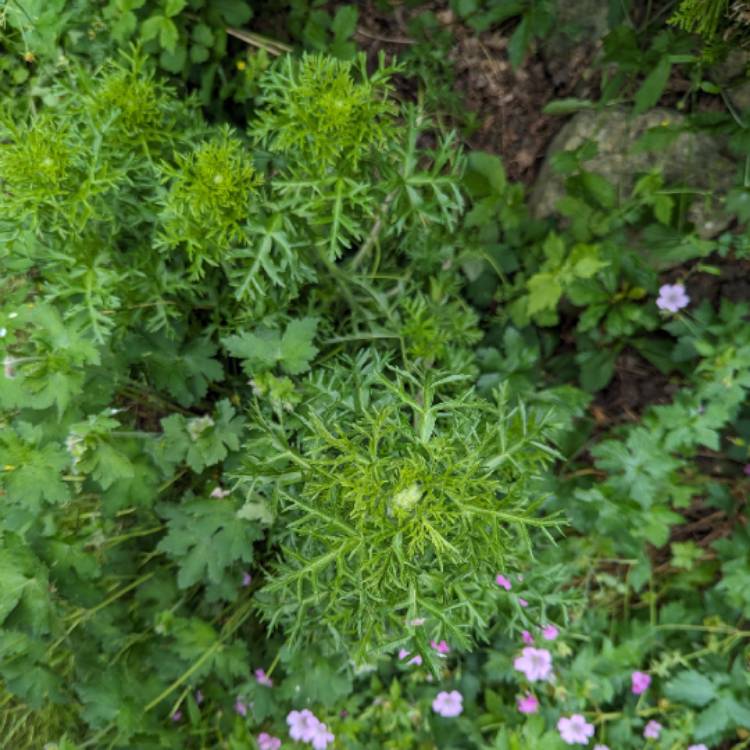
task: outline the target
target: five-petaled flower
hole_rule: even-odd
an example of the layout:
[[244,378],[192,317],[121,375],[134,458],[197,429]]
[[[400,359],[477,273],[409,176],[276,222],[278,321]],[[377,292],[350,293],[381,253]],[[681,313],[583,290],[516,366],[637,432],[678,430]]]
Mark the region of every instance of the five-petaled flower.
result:
[[633,694],[640,695],[646,691],[651,683],[651,677],[646,673],[638,671],[634,671],[631,676],[631,689]]
[[550,652],[545,649],[539,649],[531,647],[527,647],[522,650],[522,655],[518,657],[514,660],[514,668],[523,673],[530,682],[547,680],[552,675],[552,657]]
[[573,714],[572,716],[560,718],[557,724],[557,728],[563,741],[567,744],[579,744],[586,745],[595,732],[594,726],[586,721],[584,717],[580,714]]
[[659,291],[659,295],[656,301],[657,307],[662,310],[675,313],[689,304],[690,300],[683,285],[678,283],[673,285],[667,284],[660,287]]
[[507,591],[511,590],[512,585],[509,579],[502,574],[498,574],[495,580],[497,585],[503,588]]
[[436,640],[431,640],[430,645],[437,653],[441,655],[447,655],[450,651],[450,647],[444,639],[439,642],[434,641]]
[[463,710],[462,700],[463,700],[461,693],[457,689],[449,692],[445,691],[439,692],[431,704],[434,712],[444,717],[454,717],[460,715]]
[[287,716],[286,721],[289,727],[289,733],[291,738],[298,741],[311,742],[320,722],[308,708],[301,711],[292,710]]
[[532,694],[528,693],[523,697],[519,698],[517,704],[519,712],[526,714],[533,714],[537,712],[539,708],[539,700]]
[[265,732],[261,732],[257,737],[257,741],[259,750],[278,750],[281,746],[281,739],[273,736]]
[[548,641],[553,641],[557,638],[559,634],[559,630],[553,625],[548,625],[543,628],[542,633],[543,638]]
[[645,726],[643,734],[644,738],[651,739],[658,739],[661,732],[662,726],[660,723],[654,720],[650,720]]

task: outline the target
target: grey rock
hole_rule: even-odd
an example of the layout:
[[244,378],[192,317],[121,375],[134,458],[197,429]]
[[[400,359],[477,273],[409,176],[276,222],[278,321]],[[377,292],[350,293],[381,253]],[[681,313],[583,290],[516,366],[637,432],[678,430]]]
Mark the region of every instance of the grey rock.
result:
[[707,134],[684,132],[659,152],[634,150],[633,145],[647,130],[661,126],[679,127],[686,119],[676,111],[657,108],[636,117],[623,109],[589,110],[578,113],[562,128],[549,147],[544,163],[531,194],[531,205],[534,215],[541,218],[555,214],[556,203],[564,194],[564,179],[551,168],[551,158],[556,153],[575,149],[591,138],[598,146],[598,154],[584,164],[587,170],[601,175],[615,185],[621,198],[628,196],[638,176],[658,168],[663,172],[666,184],[711,191],[708,196],[700,196],[691,203],[689,218],[702,238],[716,236],[728,226],[730,218],[721,211],[720,198],[733,186],[736,176],[736,163],[724,155],[719,142]]

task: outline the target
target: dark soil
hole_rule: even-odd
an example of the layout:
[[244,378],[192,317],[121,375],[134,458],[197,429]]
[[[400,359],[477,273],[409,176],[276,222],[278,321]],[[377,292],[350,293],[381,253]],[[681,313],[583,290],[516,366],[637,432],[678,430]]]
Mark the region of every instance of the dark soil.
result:
[[[455,92],[477,127],[464,139],[467,147],[500,154],[510,180],[531,184],[536,177],[548,145],[564,122],[563,118],[544,114],[542,110],[552,100],[572,95],[585,96],[599,84],[588,74],[595,50],[593,45],[580,45],[569,59],[555,63],[555,70],[549,70],[539,51],[531,52],[518,69],[513,69],[506,50],[515,25],[511,23],[479,34],[463,25],[447,7],[448,2],[434,2],[418,7],[412,14],[430,9],[453,38],[453,45],[448,55],[455,72]],[[360,21],[356,40],[373,60],[381,50],[391,57],[403,53],[417,41],[409,36],[409,12],[402,6],[384,11],[369,0],[360,9]],[[418,81],[411,79],[400,82],[405,98],[415,100]]]

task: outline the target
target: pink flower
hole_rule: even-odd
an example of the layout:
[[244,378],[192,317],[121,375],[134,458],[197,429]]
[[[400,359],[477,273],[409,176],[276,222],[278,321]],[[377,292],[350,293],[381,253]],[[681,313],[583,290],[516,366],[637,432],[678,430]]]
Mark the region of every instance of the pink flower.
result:
[[689,746],[687,750],[708,750],[707,746],[704,744],[696,744],[698,745],[693,745]]
[[547,680],[552,675],[552,657],[550,652],[545,649],[539,649],[531,647],[525,647],[522,651],[522,655],[514,660],[514,668],[523,673],[530,682]]
[[247,709],[248,711],[247,705],[240,699],[242,698],[237,698],[234,705],[234,709],[237,714],[243,717],[247,715]]
[[246,571],[244,573],[243,571],[242,583],[242,587],[249,587],[252,582],[252,578],[251,574]]
[[533,644],[534,642],[533,636],[532,636],[528,630],[523,630],[522,633],[522,638],[523,642],[529,645]]
[[223,490],[222,487],[217,485],[210,494],[210,497],[216,499],[222,499],[231,494],[230,490]]
[[327,728],[326,724],[319,722],[313,731],[312,736],[310,741],[314,750],[324,750],[327,748],[328,744],[334,741],[335,737]]
[[498,574],[495,580],[497,585],[503,588],[507,591],[510,591],[512,586],[511,581],[502,574]]
[[666,284],[659,288],[659,296],[656,301],[657,306],[660,309],[675,313],[689,304],[690,299],[686,292],[685,287],[681,284],[672,285]]
[[553,625],[548,625],[542,629],[542,634],[543,638],[548,641],[554,641],[558,637],[559,633],[558,629]]
[[426,618],[414,618],[408,622],[408,626],[409,625],[413,627],[418,627],[424,624],[426,620],[424,619]]
[[177,709],[171,716],[171,720],[176,723],[180,721],[181,720],[183,715],[181,711]]
[[639,695],[645,692],[651,683],[651,678],[649,674],[640,671],[636,671],[631,674],[631,690],[634,695]]
[[254,671],[256,679],[258,683],[269,688],[273,686],[273,682],[271,678],[267,675],[263,669],[259,668]]
[[650,720],[645,726],[643,736],[648,739],[657,739],[661,732],[662,728],[661,724],[654,720]]
[[579,744],[586,745],[595,732],[594,726],[588,723],[582,715],[575,714],[570,717],[564,717],[560,718],[557,724],[557,728],[563,741],[567,744]]
[[438,714],[444,717],[454,717],[460,715],[463,710],[462,701],[463,699],[460,691],[454,690],[449,692],[443,691],[438,693],[432,704],[433,711]]
[[593,750],[609,750],[611,749],[607,746],[603,744],[598,744],[594,746]]
[[436,642],[435,640],[431,640],[430,643],[431,647],[437,652],[442,655],[448,654],[450,652],[450,648],[445,640],[441,640],[440,642]]
[[539,700],[532,694],[528,693],[523,698],[519,698],[517,704],[519,712],[526,714],[533,714],[537,712],[539,708]]
[[[416,655],[407,662],[408,665],[422,665],[422,658],[420,655]],[[399,650],[398,655],[399,660],[402,660],[406,658],[410,655],[410,652],[403,648]]]
[[261,732],[256,739],[260,750],[278,750],[281,746],[281,740],[265,732]]
[[311,742],[318,729],[320,722],[309,709],[305,709],[301,711],[292,710],[287,716],[286,721],[289,727],[289,734],[292,739],[305,742]]
[[528,607],[528,601],[523,598],[519,597],[518,601],[520,606],[524,608]]

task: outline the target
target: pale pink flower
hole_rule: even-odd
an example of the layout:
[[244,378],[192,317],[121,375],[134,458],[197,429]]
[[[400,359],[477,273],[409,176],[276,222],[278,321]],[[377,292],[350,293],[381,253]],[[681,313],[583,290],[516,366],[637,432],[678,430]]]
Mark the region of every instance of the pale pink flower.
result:
[[258,683],[269,688],[273,686],[273,680],[267,675],[263,669],[259,668],[254,671],[256,679]]
[[675,313],[689,304],[690,299],[686,292],[685,287],[681,284],[672,285],[666,284],[659,288],[659,295],[656,301],[657,306],[660,309]]
[[409,621],[408,624],[409,625],[413,627],[418,627],[424,624],[426,620],[424,619],[426,618],[415,618]]
[[289,734],[292,739],[304,742],[310,742],[317,731],[319,721],[310,710],[306,709],[300,711],[293,710],[287,716],[286,721],[289,727]]
[[249,573],[245,571],[244,573],[243,571],[242,582],[242,587],[248,587],[251,585],[252,581],[252,575]]
[[522,655],[516,658],[514,662],[514,668],[523,673],[530,682],[547,680],[552,675],[552,657],[550,652],[545,649],[539,649],[531,647],[525,647],[522,651]]
[[645,726],[643,736],[648,739],[658,739],[662,729],[662,725],[658,722],[654,720],[650,720]]
[[559,634],[559,630],[553,625],[548,625],[543,628],[542,633],[543,638],[548,641],[555,641]]
[[248,708],[244,701],[241,700],[241,698],[237,698],[235,702],[234,707],[235,712],[243,717],[247,715]]
[[563,741],[567,744],[579,744],[586,745],[595,732],[594,726],[588,723],[582,715],[575,714],[569,717],[564,717],[560,718],[557,724],[557,728]]
[[533,714],[537,712],[539,708],[539,700],[532,694],[528,693],[523,697],[518,699],[517,704],[519,712],[526,714]]
[[314,750],[324,750],[327,748],[328,744],[334,741],[335,737],[327,728],[326,724],[319,722],[313,730],[310,742]]
[[180,721],[181,721],[182,717],[183,716],[182,711],[178,710],[171,715],[171,720],[176,723]]
[[528,645],[530,645],[534,643],[533,635],[532,637],[531,633],[527,630],[523,630],[522,633],[522,641]]
[[[406,663],[409,665],[422,665],[422,657],[418,654],[413,657]],[[399,650],[398,655],[399,660],[402,660],[406,658],[410,655],[410,652],[403,648]]]
[[607,746],[603,744],[598,744],[594,746],[593,750],[609,750],[611,749]]
[[528,601],[523,598],[519,597],[518,601],[520,606],[524,608],[528,607]]
[[210,494],[210,497],[216,499],[222,499],[226,497],[232,493],[228,490],[224,490],[221,486],[217,485]]
[[449,692],[443,691],[438,693],[432,704],[433,711],[438,714],[444,717],[454,717],[460,715],[463,710],[462,700],[463,700],[461,693],[457,689]]
[[651,684],[651,678],[649,674],[635,670],[631,675],[631,690],[634,695],[639,695],[645,692]]
[[495,581],[497,585],[505,589],[506,591],[510,591],[512,587],[511,581],[508,578],[501,574],[497,574]]
[[430,643],[431,646],[438,654],[445,655],[449,653],[451,649],[445,640],[441,640],[440,642],[436,642],[435,640],[431,640]]
[[708,750],[707,746],[706,745],[701,743],[702,744],[693,745],[689,746],[687,750]]
[[257,738],[257,742],[260,750],[279,750],[282,744],[280,739],[262,731]]

